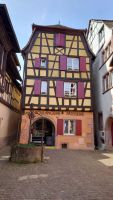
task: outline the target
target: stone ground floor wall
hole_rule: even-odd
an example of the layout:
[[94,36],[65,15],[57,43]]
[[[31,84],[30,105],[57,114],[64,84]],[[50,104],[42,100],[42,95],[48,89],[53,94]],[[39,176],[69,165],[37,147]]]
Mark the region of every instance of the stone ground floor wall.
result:
[[13,142],[11,141],[17,138],[18,128],[19,123],[20,119],[20,114],[12,110],[8,107],[0,102],[0,148],[5,145],[6,145],[8,144]]
[[[93,113],[89,112],[85,112],[65,111],[40,111],[36,110],[38,111],[34,111],[34,117],[32,120],[31,124],[32,124],[39,119],[43,117],[44,118],[50,120],[53,124],[55,128],[55,145],[58,149],[62,148],[62,144],[67,144],[67,148],[72,149],[94,149],[94,144],[93,125]],[[58,119],[62,119],[64,120],[68,119],[73,120],[81,120],[82,122],[82,133],[80,136],[74,135],[70,135],[58,134],[57,127],[57,125]],[[24,144],[27,143],[28,143],[29,135],[29,129],[30,123],[28,111],[25,111],[25,113],[22,117],[21,128],[20,139],[20,143]]]

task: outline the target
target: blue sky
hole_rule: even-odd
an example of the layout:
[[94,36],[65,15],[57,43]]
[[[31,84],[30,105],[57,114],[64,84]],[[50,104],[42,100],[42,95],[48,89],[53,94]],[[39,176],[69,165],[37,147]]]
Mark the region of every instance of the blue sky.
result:
[[[93,18],[106,19],[113,19],[113,0],[93,0],[95,1],[89,0],[55,0],[57,1],[51,0],[40,0],[42,1],[36,0],[1,0],[0,3],[5,3],[7,6],[10,17],[15,31],[21,48],[23,48],[26,44],[30,36],[32,31],[31,26],[33,23],[42,25],[46,25],[57,24],[60,19],[61,24],[69,26],[75,28],[87,28],[89,20]],[[23,68],[23,61],[21,57],[19,55],[20,62]]]

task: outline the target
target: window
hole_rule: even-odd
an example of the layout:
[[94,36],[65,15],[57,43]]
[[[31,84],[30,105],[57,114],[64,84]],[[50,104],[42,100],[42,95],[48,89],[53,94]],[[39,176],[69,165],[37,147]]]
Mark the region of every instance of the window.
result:
[[103,53],[103,60],[106,61],[108,59],[112,52],[111,43],[111,41],[106,48]]
[[103,129],[103,114],[102,113],[98,113],[98,127],[101,132]]
[[61,33],[57,33],[56,35],[55,33],[55,47],[65,47],[65,35]]
[[42,81],[41,84],[41,93],[42,95],[46,95],[47,93],[47,81]]
[[41,58],[41,66],[42,68],[46,68],[46,59],[45,58]]
[[0,71],[4,70],[3,69],[4,57],[4,49],[2,45],[0,43]]
[[67,135],[74,135],[75,133],[75,121],[73,120],[64,120],[64,134]]
[[99,33],[99,43],[101,43],[101,42],[104,37],[104,27],[102,27]]
[[64,96],[76,96],[77,94],[77,87],[76,83],[71,83],[65,82],[64,85]]
[[9,84],[7,80],[5,80],[5,92],[8,93],[9,93]]
[[112,71],[108,73],[103,77],[103,90],[104,92],[112,88],[113,86],[113,71]]
[[109,74],[106,74],[104,77],[104,91],[108,90],[109,88]]
[[111,71],[110,74],[110,87],[113,87],[113,71]]
[[79,71],[79,58],[67,58],[67,70],[72,70]]

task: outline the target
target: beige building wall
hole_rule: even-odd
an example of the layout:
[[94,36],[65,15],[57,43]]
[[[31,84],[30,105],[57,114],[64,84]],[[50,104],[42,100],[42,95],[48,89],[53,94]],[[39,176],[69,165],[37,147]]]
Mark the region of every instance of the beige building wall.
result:
[[17,137],[18,129],[19,122],[20,118],[20,114],[12,110],[11,109],[0,102],[0,148],[4,145],[5,145],[12,141],[12,137],[13,138]]
[[[63,143],[67,143],[68,149],[80,149],[93,150],[94,148],[93,128],[93,113],[91,112],[81,112],[71,111],[73,112],[67,111],[37,111],[39,110],[35,111],[34,112],[35,115],[33,121],[32,119],[32,124],[36,121],[40,119],[42,117],[46,119],[49,119],[53,124],[55,128],[55,145],[57,149],[61,149]],[[57,135],[57,119],[64,119],[81,120],[82,122],[82,134],[81,136],[71,135],[72,136],[66,135]],[[29,135],[29,127],[30,125],[28,112],[22,116],[21,130],[19,143],[23,144],[27,144],[28,143]]]

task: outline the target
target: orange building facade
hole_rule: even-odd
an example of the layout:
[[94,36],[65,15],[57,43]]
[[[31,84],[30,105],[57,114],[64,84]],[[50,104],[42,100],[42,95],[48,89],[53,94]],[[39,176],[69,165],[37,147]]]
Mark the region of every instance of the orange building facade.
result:
[[91,74],[91,65],[93,56],[88,47],[85,37],[85,30],[79,30],[59,25],[51,26],[44,26],[32,25],[33,30],[32,35],[27,45],[23,50],[24,62],[25,60],[24,73],[23,98],[22,105],[23,112],[21,126],[20,143],[28,143],[29,140],[38,143],[42,132],[44,133],[43,143],[48,146],[56,146],[56,148],[81,149],[94,149],[93,130],[93,111],[92,107]]

